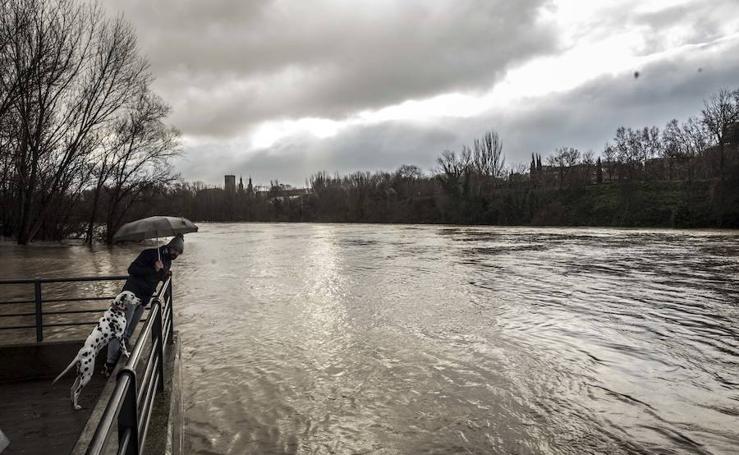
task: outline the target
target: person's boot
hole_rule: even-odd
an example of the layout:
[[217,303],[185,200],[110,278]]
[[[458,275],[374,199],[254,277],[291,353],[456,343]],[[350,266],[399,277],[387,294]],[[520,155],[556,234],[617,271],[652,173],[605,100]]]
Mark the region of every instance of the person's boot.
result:
[[107,379],[111,375],[114,368],[115,368],[115,364],[111,364],[106,362],[103,367],[102,372],[102,373]]

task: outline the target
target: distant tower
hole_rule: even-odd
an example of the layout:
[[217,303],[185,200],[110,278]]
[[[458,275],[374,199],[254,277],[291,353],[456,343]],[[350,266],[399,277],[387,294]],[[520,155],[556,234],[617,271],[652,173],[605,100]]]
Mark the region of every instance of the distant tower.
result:
[[235,192],[236,188],[235,179],[235,175],[225,175],[225,183],[224,188],[226,192]]
[[247,193],[250,194],[250,195],[254,193],[253,184],[252,186],[252,181],[251,177],[249,177],[247,189]]
[[239,193],[243,193],[244,191],[243,178],[240,176],[238,187],[238,191]]

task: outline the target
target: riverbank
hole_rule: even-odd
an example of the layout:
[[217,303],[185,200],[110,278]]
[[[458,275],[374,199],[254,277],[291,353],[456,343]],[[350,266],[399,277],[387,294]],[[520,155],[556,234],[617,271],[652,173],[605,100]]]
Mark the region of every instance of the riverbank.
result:
[[573,226],[634,228],[739,228],[739,178],[725,180],[671,181],[630,181],[561,187],[504,184],[489,191],[477,191],[473,188],[455,193],[443,192],[434,180],[415,180],[387,188],[377,187],[363,189],[336,187],[292,197],[229,194],[217,189],[210,189],[184,203],[185,194],[172,194],[166,197],[186,216],[194,221],[238,222],[242,221],[281,222],[487,225],[494,226]]

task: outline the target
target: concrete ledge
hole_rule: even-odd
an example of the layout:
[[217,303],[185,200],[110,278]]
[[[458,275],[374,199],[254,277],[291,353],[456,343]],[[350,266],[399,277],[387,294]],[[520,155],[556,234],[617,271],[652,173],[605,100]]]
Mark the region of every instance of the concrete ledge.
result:
[[164,454],[168,455],[182,455],[184,452],[184,403],[182,399],[182,376],[181,353],[181,345],[178,341],[178,337],[175,331],[175,346],[173,360],[172,380],[170,397],[169,418],[167,428],[167,443]]
[[146,437],[144,449],[144,453],[155,454],[161,454],[165,453],[169,442],[170,426],[172,417],[171,410],[173,405],[174,389],[179,390],[179,378],[176,374],[180,350],[177,332],[174,333],[173,342],[169,349],[165,359],[164,372],[165,377],[164,392],[156,396]]

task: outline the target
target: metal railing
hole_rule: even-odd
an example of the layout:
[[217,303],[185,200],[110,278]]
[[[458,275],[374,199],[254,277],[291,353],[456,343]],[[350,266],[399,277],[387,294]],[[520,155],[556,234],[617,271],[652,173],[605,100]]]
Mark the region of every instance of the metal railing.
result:
[[[170,276],[153,295],[148,316],[141,320],[144,324],[137,337],[128,360],[118,373],[114,390],[109,399],[86,453],[98,455],[107,449],[114,422],[117,422],[118,442],[117,454],[138,455],[142,453],[156,394],[164,390],[164,364],[168,345],[172,343],[174,326],[172,305],[174,288]],[[42,286],[48,283],[65,283],[127,280],[128,276],[102,276],[69,278],[0,280],[0,285],[33,285],[34,300],[13,300],[0,302],[0,305],[35,304],[35,312],[10,313],[0,314],[0,321],[5,317],[35,317],[35,325],[0,326],[0,330],[36,329],[36,342],[44,341],[44,327],[61,327],[65,326],[94,325],[97,321],[44,323],[44,315],[55,315],[101,313],[109,308],[44,311],[44,303],[55,303],[111,300],[116,296],[102,297],[84,297],[43,299]],[[136,373],[139,368],[143,370],[143,375],[139,378]]]
[[[144,326],[139,334],[127,363],[118,373],[115,388],[105,408],[86,453],[90,455],[101,455],[107,447],[115,423],[117,423],[118,442],[117,455],[137,455],[142,454],[156,394],[164,390],[164,364],[168,346],[173,340],[172,280],[170,276],[151,299],[151,309]],[[140,366],[144,372],[140,379],[136,372]],[[144,354],[146,349],[150,349],[148,355]],[[145,363],[139,366],[143,357]]]
[[37,342],[42,342],[44,338],[44,327],[61,327],[97,324],[97,320],[93,321],[45,323],[44,316],[50,315],[54,316],[70,314],[103,313],[107,308],[44,311],[44,303],[65,303],[107,300],[111,300],[116,296],[63,298],[43,299],[43,285],[53,283],[67,283],[113,281],[122,281],[128,279],[127,275],[117,275],[115,276],[80,277],[72,278],[44,278],[28,279],[0,280],[0,285],[33,285],[33,300],[17,300],[0,301],[0,305],[23,305],[34,304],[34,312],[28,312],[4,313],[0,314],[0,318],[23,318],[34,317],[34,324],[9,325],[9,326],[0,325],[0,330],[8,330],[35,329]]

